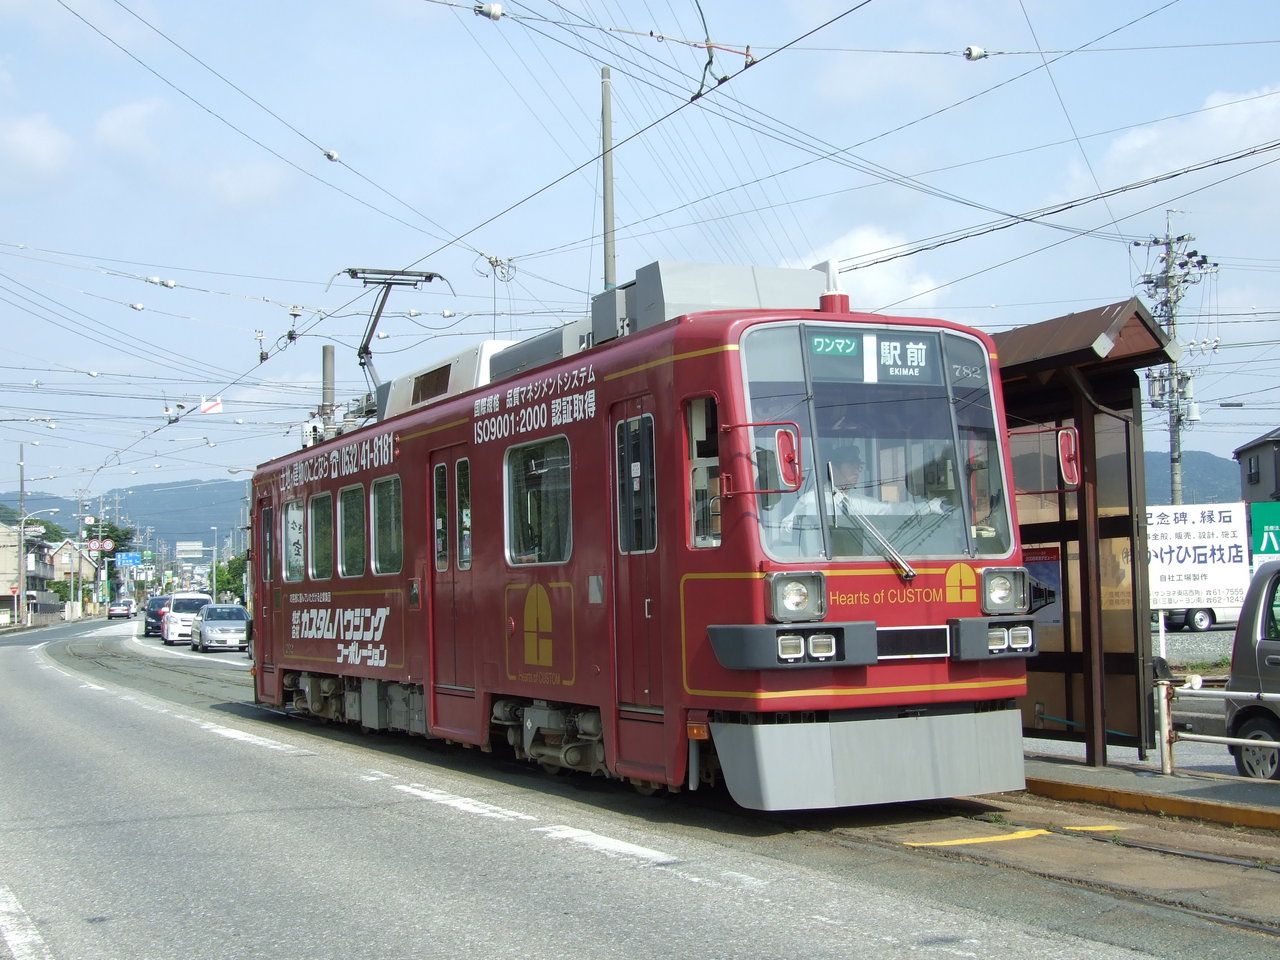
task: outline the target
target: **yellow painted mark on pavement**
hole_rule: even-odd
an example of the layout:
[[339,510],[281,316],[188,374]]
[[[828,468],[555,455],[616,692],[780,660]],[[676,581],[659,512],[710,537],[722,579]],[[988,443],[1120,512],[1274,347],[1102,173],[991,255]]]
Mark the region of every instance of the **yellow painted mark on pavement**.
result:
[[1064,827],[1064,830],[1082,832],[1107,832],[1124,830],[1126,827],[1115,825],[1099,825],[1097,826],[1072,826]]
[[914,847],[943,846],[950,846],[997,842],[1001,841],[1023,839],[1044,835],[1049,835],[1050,831],[1042,829],[1029,829],[999,836],[968,838],[944,841],[928,842],[905,842],[904,845]]

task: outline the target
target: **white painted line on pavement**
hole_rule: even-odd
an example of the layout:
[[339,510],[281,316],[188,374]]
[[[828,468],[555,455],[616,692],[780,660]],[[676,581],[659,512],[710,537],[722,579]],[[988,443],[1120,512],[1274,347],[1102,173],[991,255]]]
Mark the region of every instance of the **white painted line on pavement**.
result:
[[680,859],[665,853],[583,830],[566,826],[538,827],[535,832],[541,832],[553,839],[567,840],[612,857],[628,858],[656,865],[673,865],[681,862]]
[[13,955],[14,960],[52,960],[52,955],[39,933],[34,923],[9,888],[0,883],[0,937]]
[[536,817],[499,807],[480,801],[416,785],[396,784],[394,789],[428,801],[455,809],[463,812],[496,819],[534,821]]

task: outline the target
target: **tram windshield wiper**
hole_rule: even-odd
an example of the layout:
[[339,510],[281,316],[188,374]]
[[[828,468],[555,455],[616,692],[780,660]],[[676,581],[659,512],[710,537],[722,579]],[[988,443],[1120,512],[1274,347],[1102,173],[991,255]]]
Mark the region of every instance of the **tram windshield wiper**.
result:
[[881,554],[897,568],[899,575],[904,581],[909,582],[917,576],[916,572],[905,558],[893,545],[857,507],[848,497],[841,495],[836,485],[832,461],[827,461],[826,470],[830,487],[833,493],[833,503],[837,510],[841,510],[868,532],[880,548]]

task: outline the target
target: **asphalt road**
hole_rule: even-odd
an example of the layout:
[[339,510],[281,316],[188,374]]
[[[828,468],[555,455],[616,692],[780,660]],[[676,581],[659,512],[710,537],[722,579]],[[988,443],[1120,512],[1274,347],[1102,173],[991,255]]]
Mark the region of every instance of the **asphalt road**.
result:
[[[1216,914],[1267,874],[1238,866],[1200,864],[1048,830],[1043,846],[985,843],[991,859],[950,855],[916,845],[968,833],[1022,841],[1006,818],[1040,816],[1026,808],[983,804],[913,805],[800,815],[748,815],[707,791],[661,800],[640,797],[618,783],[574,777],[547,778],[535,768],[418,739],[371,737],[265,713],[248,703],[247,662],[241,653],[199,654],[134,637],[136,623],[95,623],[0,637],[0,952],[22,960],[139,960],[143,958],[522,958],[956,958],[1271,958],[1277,939],[1207,919],[1170,893],[1155,897],[1147,886],[1175,874],[1194,890],[1214,889],[1216,900],[1193,900]],[[1150,879],[1112,884],[1110,863],[1137,864]]]

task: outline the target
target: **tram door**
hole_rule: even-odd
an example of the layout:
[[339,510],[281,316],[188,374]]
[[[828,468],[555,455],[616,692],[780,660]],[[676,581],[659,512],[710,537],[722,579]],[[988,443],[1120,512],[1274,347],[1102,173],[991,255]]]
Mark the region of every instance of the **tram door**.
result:
[[620,705],[659,706],[663,703],[661,641],[657,568],[658,505],[657,501],[653,403],[650,397],[640,397],[615,405],[612,412],[614,475],[614,518],[618,553],[614,587],[616,603],[616,649],[618,669],[618,693]]
[[257,503],[257,545],[256,566],[260,580],[253,592],[251,614],[256,624],[268,624],[268,629],[253,629],[252,640],[255,657],[262,663],[275,663],[278,651],[284,649],[282,632],[289,626],[284,622],[277,567],[277,531],[274,507],[264,498]]
[[471,636],[459,626],[468,621],[471,598],[472,532],[471,464],[462,447],[434,451],[431,461],[431,509],[432,565],[430,599],[432,642],[431,680],[436,688],[454,688],[458,693],[474,691],[475,656]]

